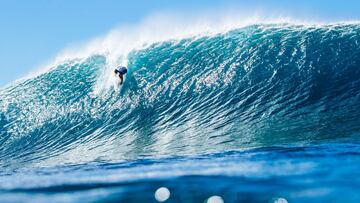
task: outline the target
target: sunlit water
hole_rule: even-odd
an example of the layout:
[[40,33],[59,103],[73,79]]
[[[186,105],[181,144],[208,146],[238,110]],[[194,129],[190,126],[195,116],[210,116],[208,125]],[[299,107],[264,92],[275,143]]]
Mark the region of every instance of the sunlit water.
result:
[[359,180],[360,80],[360,26],[356,24],[310,26],[276,25],[255,25],[209,36],[199,36],[156,43],[141,49],[137,49],[118,59],[130,67],[123,87],[118,88],[107,55],[98,54],[79,59],[68,60],[39,75],[20,81],[0,90],[0,201],[5,202],[145,202],[336,202],[359,202]]

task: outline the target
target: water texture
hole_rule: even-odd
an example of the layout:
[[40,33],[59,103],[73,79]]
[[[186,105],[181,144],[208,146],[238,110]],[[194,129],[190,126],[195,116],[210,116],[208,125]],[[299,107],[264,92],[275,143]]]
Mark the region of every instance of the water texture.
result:
[[198,36],[155,43],[141,49],[135,49],[125,56],[129,69],[124,85],[119,89],[113,87],[112,67],[106,54],[95,54],[86,58],[67,60],[36,76],[16,82],[0,90],[0,198],[7,202],[26,202],[30,197],[39,202],[157,202],[153,194],[160,186],[167,186],[171,192],[169,202],[203,202],[212,195],[220,195],[225,202],[267,202],[276,197],[286,198],[290,202],[359,202],[359,181],[360,87],[360,24],[311,25],[286,24],[254,25],[219,34]]

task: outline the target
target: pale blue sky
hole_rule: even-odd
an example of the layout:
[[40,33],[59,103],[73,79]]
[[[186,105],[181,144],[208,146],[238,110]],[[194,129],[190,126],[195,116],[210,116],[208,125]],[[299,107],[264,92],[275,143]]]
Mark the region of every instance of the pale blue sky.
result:
[[274,16],[277,12],[301,19],[309,19],[314,18],[325,21],[360,20],[360,0],[253,0],[249,1],[235,0],[0,0],[0,87],[24,75],[44,62],[48,61],[60,51],[72,44],[86,41],[106,33],[114,28],[123,24],[136,24],[151,14],[175,12],[181,15],[215,12],[220,9],[245,10],[249,13],[260,9]]

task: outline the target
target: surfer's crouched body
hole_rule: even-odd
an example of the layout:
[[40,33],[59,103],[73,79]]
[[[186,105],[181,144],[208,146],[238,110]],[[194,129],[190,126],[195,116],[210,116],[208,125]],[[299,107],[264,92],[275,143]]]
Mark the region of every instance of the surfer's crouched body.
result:
[[123,83],[123,74],[124,76],[127,72],[127,68],[122,66],[120,66],[114,70],[115,74],[119,74],[119,77],[121,81],[120,84],[121,86]]

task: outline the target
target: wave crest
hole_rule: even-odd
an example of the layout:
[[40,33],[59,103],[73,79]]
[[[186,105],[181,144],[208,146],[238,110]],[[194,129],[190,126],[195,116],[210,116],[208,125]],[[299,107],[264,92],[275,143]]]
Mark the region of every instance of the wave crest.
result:
[[360,68],[360,28],[358,24],[312,26],[278,24],[268,25],[260,24],[232,30],[228,32],[207,36],[199,36],[153,43],[145,48],[133,50],[125,55],[119,56],[116,61],[127,64],[130,68],[126,81],[121,91],[114,91],[111,87],[111,72],[115,61],[105,54],[93,55],[80,60],[69,60],[40,75],[9,86],[0,92],[0,143],[2,147],[0,151],[1,164],[26,163],[45,165],[64,163],[77,163],[98,160],[134,159],[140,157],[198,154],[285,143],[307,143],[319,140],[344,138],[357,135],[359,131],[360,101]]

